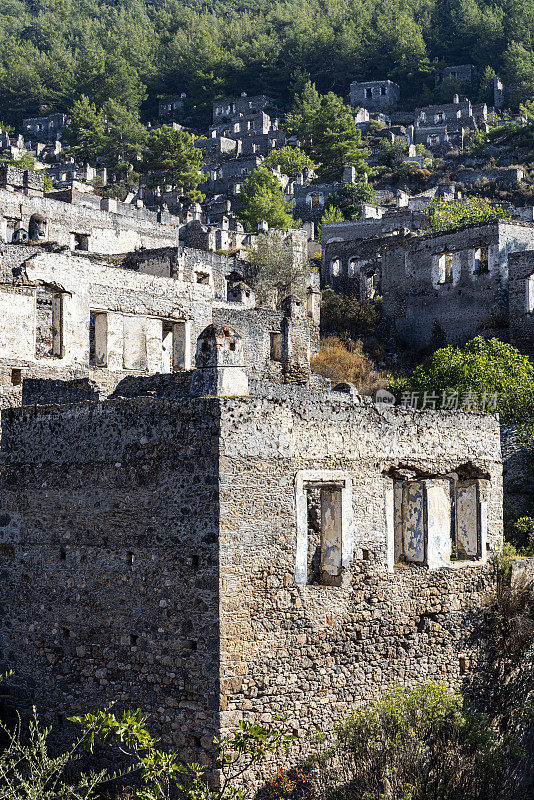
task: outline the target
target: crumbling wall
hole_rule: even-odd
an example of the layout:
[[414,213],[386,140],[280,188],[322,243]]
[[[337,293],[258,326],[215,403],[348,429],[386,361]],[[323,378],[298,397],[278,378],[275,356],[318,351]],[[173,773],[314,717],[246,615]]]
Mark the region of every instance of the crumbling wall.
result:
[[510,342],[524,353],[530,356],[534,356],[534,251],[529,252],[511,253],[508,260],[509,270],[509,303],[510,325]]
[[37,212],[46,218],[48,225],[48,241],[53,241],[70,249],[76,249],[80,245],[75,236],[87,238],[87,251],[103,254],[116,254],[125,253],[140,248],[149,248],[178,245],[179,236],[179,222],[177,217],[170,223],[163,224],[157,221],[157,215],[144,209],[137,209],[129,207],[120,214],[88,207],[80,204],[62,202],[58,200],[40,197],[33,197],[0,189],[0,241],[10,243],[14,224],[28,231],[30,217]]
[[[384,692],[393,682],[409,687],[430,679],[441,680],[455,690],[484,668],[483,655],[477,650],[484,633],[483,601],[495,578],[493,567],[468,562],[430,571],[423,565],[400,563],[389,569],[387,510],[393,482],[389,470],[401,467],[424,476],[444,476],[466,467],[488,476],[488,556],[501,544],[502,492],[498,425],[494,418],[470,414],[380,412],[374,407],[355,409],[346,404],[323,399],[308,402],[224,401],[221,423],[221,506],[224,510],[220,540],[221,585],[232,589],[221,594],[221,725],[231,727],[240,719],[269,721],[277,713],[289,713],[299,746],[305,749],[317,729],[329,730],[355,707]],[[351,532],[345,548],[351,553],[337,585],[296,585],[296,481],[299,473],[332,482],[351,481]],[[281,765],[266,765],[264,778]]]
[[[512,252],[527,250],[534,248],[534,225],[522,222],[489,222],[470,225],[442,233],[410,238],[383,250],[382,267],[383,316],[395,327],[399,338],[406,346],[427,347],[437,324],[450,344],[462,344],[479,334],[499,336],[506,339],[509,335],[508,312],[508,255]],[[486,254],[487,269],[479,270],[482,251]],[[450,274],[445,276],[446,258],[450,258]]]
[[[212,733],[231,727],[241,718],[266,722],[279,712],[291,714],[299,750],[319,726],[326,729],[395,681],[409,687],[434,677],[455,688],[485,669],[478,647],[484,636],[482,601],[495,576],[487,560],[502,542],[502,486],[498,421],[489,415],[378,409],[292,387],[273,398],[169,399],[165,387],[160,396],[4,411],[1,536],[4,559],[5,613],[0,621],[3,667],[15,668],[26,706],[36,703],[47,722],[59,715],[105,707],[110,701],[151,712],[152,729],[167,743],[177,745],[182,757],[204,759]],[[483,509],[484,549],[479,557],[453,563],[442,549],[439,562],[416,564],[394,558],[394,485],[404,478],[439,487],[479,481],[485,485]],[[307,582],[306,496],[309,486],[322,505],[318,520],[330,531],[328,558],[321,557],[317,582]],[[151,377],[149,391],[160,391]]]

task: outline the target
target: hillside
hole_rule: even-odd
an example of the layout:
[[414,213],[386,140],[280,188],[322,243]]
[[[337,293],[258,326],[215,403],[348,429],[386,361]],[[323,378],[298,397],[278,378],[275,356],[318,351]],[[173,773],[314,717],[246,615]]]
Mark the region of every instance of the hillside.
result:
[[441,64],[475,63],[481,77],[479,95],[486,100],[494,69],[517,91],[516,100],[532,94],[534,87],[534,0],[331,0],[291,0],[275,3],[226,0],[210,3],[193,0],[3,0],[0,12],[0,120],[17,126],[23,117],[56,110],[68,110],[82,93],[101,104],[110,97],[129,107],[141,104],[145,119],[153,116],[158,94],[187,92],[192,122],[200,126],[206,125],[211,100],[217,95],[268,92],[283,109],[308,77],[315,81],[319,90],[346,94],[350,79],[389,77],[400,83],[407,107],[434,99],[434,75]]

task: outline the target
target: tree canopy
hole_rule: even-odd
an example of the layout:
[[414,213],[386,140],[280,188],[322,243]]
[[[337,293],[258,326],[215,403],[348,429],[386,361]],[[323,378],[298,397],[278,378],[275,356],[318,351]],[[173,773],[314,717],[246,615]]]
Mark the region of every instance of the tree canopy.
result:
[[130,110],[141,107],[145,119],[155,114],[159,96],[185,92],[191,120],[207,125],[213,98],[229,95],[267,93],[285,110],[310,79],[321,93],[332,91],[344,96],[352,79],[390,78],[401,84],[403,99],[409,102],[435,99],[433,78],[443,64],[473,63],[478,67],[485,99],[490,88],[488,67],[501,75],[521,99],[534,91],[534,55],[532,37],[534,0],[366,0],[221,0],[94,0],[3,0],[0,11],[0,119],[18,125],[23,117],[58,110],[69,111],[83,94],[100,109],[109,98]]
[[362,146],[361,131],[356,127],[351,110],[338,95],[332,92],[322,96],[318,94],[315,86],[308,81],[300,94],[295,97],[292,111],[286,117],[286,126],[289,132],[298,136],[302,142],[305,149],[317,163],[317,170],[320,177],[327,181],[341,180],[344,167],[353,166],[357,175],[361,176],[368,171],[367,159],[372,151]]
[[150,132],[147,139],[147,149],[144,163],[144,167],[148,173],[148,183],[154,187],[163,187],[167,185],[174,187],[181,187],[185,195],[191,199],[200,201],[205,198],[197,188],[199,184],[206,179],[201,170],[203,159],[202,151],[194,146],[194,141],[191,135],[184,131],[175,129],[170,126],[163,126]]
[[282,173],[290,177],[294,177],[301,173],[305,168],[314,170],[317,166],[307,154],[301,148],[286,146],[279,149],[274,150],[262,161],[262,167],[272,169],[279,166]]
[[286,201],[280,184],[276,177],[267,169],[262,166],[257,169],[244,181],[241,192],[240,199],[243,209],[237,214],[247,231],[256,232],[260,221],[266,221],[271,228],[286,230],[291,227],[296,227],[300,226],[300,220],[296,221],[291,214],[292,207],[290,202]]
[[427,398],[433,395],[438,407],[448,407],[451,395],[456,397],[460,405],[464,405],[467,397],[470,409],[491,410],[499,411],[501,422],[527,422],[532,419],[534,410],[534,368],[529,359],[512,346],[494,338],[487,340],[477,336],[463,347],[448,347],[437,350],[426,363],[418,367],[408,379],[394,386],[395,394],[416,392],[421,401],[426,391]]

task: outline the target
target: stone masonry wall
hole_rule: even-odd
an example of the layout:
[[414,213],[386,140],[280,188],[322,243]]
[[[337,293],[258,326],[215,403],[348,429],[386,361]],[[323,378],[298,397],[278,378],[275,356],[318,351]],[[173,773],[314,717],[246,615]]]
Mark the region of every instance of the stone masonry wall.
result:
[[75,234],[89,237],[88,249],[92,252],[103,254],[116,254],[125,253],[140,248],[151,248],[177,245],[179,238],[179,222],[177,216],[174,224],[164,224],[157,222],[156,215],[144,210],[131,209],[129,215],[97,210],[80,205],[39,197],[32,197],[16,192],[0,190],[0,241],[10,243],[15,223],[28,231],[30,217],[37,213],[43,215],[47,221],[47,241],[54,241],[71,249],[75,249]]
[[3,604],[11,609],[1,620],[2,662],[13,666],[20,691],[18,706],[25,711],[35,702],[46,722],[58,725],[57,732],[68,737],[72,732],[60,726],[70,713],[106,708],[114,700],[122,708],[141,708],[151,716],[151,729],[179,748],[184,758],[199,760],[218,728],[219,666],[218,501],[218,402],[184,400],[179,404],[147,398],[67,406],[27,407],[3,414],[2,454],[4,459],[0,546],[3,575]]
[[[14,668],[25,706],[36,703],[49,722],[54,716],[104,707],[112,700],[150,712],[152,728],[186,757],[205,758],[211,734],[235,724],[240,718],[267,721],[278,711],[289,712],[299,739],[294,755],[316,728],[327,728],[395,681],[408,686],[434,677],[455,688],[485,668],[477,643],[481,641],[484,593],[493,585],[493,568],[481,559],[429,571],[426,566],[390,563],[390,499],[395,471],[428,477],[481,475],[487,484],[488,556],[500,545],[502,529],[502,485],[498,422],[488,415],[431,412],[385,411],[315,394],[301,401],[293,391],[278,399],[165,400],[152,397],[60,406],[25,407],[3,412],[0,539],[6,612],[0,622],[2,667]],[[350,542],[338,585],[305,585],[298,579],[297,490],[300,470],[329,471],[353,486],[343,513],[351,516]]]
[[[485,667],[477,648],[483,629],[483,596],[494,584],[493,566],[461,565],[429,572],[425,567],[403,564],[388,573],[385,513],[390,468],[400,464],[428,475],[448,474],[464,465],[476,466],[489,475],[488,546],[493,552],[500,544],[502,495],[499,436],[497,420],[482,415],[381,413],[374,407],[356,410],[324,400],[312,403],[226,401],[222,412],[221,461],[221,725],[231,727],[240,719],[269,721],[275,713],[289,713],[299,739],[296,749],[309,747],[310,737],[319,730],[329,730],[355,707],[378,695],[394,682],[409,687],[433,678],[457,689]],[[295,475],[304,469],[335,470],[351,477],[355,553],[338,586],[295,586]],[[280,763],[267,767],[264,777],[275,772]]]
[[530,356],[534,356],[534,277],[534,251],[529,252],[511,253],[509,259],[509,301],[510,323],[510,342],[524,353]]
[[[405,344],[416,347],[428,346],[435,323],[439,324],[450,344],[462,344],[480,333],[508,337],[508,253],[534,249],[534,228],[532,224],[517,222],[494,222],[470,225],[443,233],[409,238],[390,249],[384,248],[382,263],[383,312],[386,319],[395,326],[399,337]],[[448,252],[453,256],[453,281],[439,283],[439,264]],[[488,248],[489,272],[476,273],[476,252],[482,248]]]

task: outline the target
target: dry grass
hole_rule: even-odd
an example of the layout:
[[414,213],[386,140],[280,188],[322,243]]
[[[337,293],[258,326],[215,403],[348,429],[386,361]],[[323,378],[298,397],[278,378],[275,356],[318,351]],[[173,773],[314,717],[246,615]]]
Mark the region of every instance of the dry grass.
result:
[[362,394],[374,394],[378,389],[386,386],[387,382],[385,376],[380,373],[373,362],[365,355],[361,341],[347,343],[335,335],[322,340],[319,353],[312,358],[311,365],[314,372],[332,381],[334,385],[341,382],[349,382],[354,384]]

